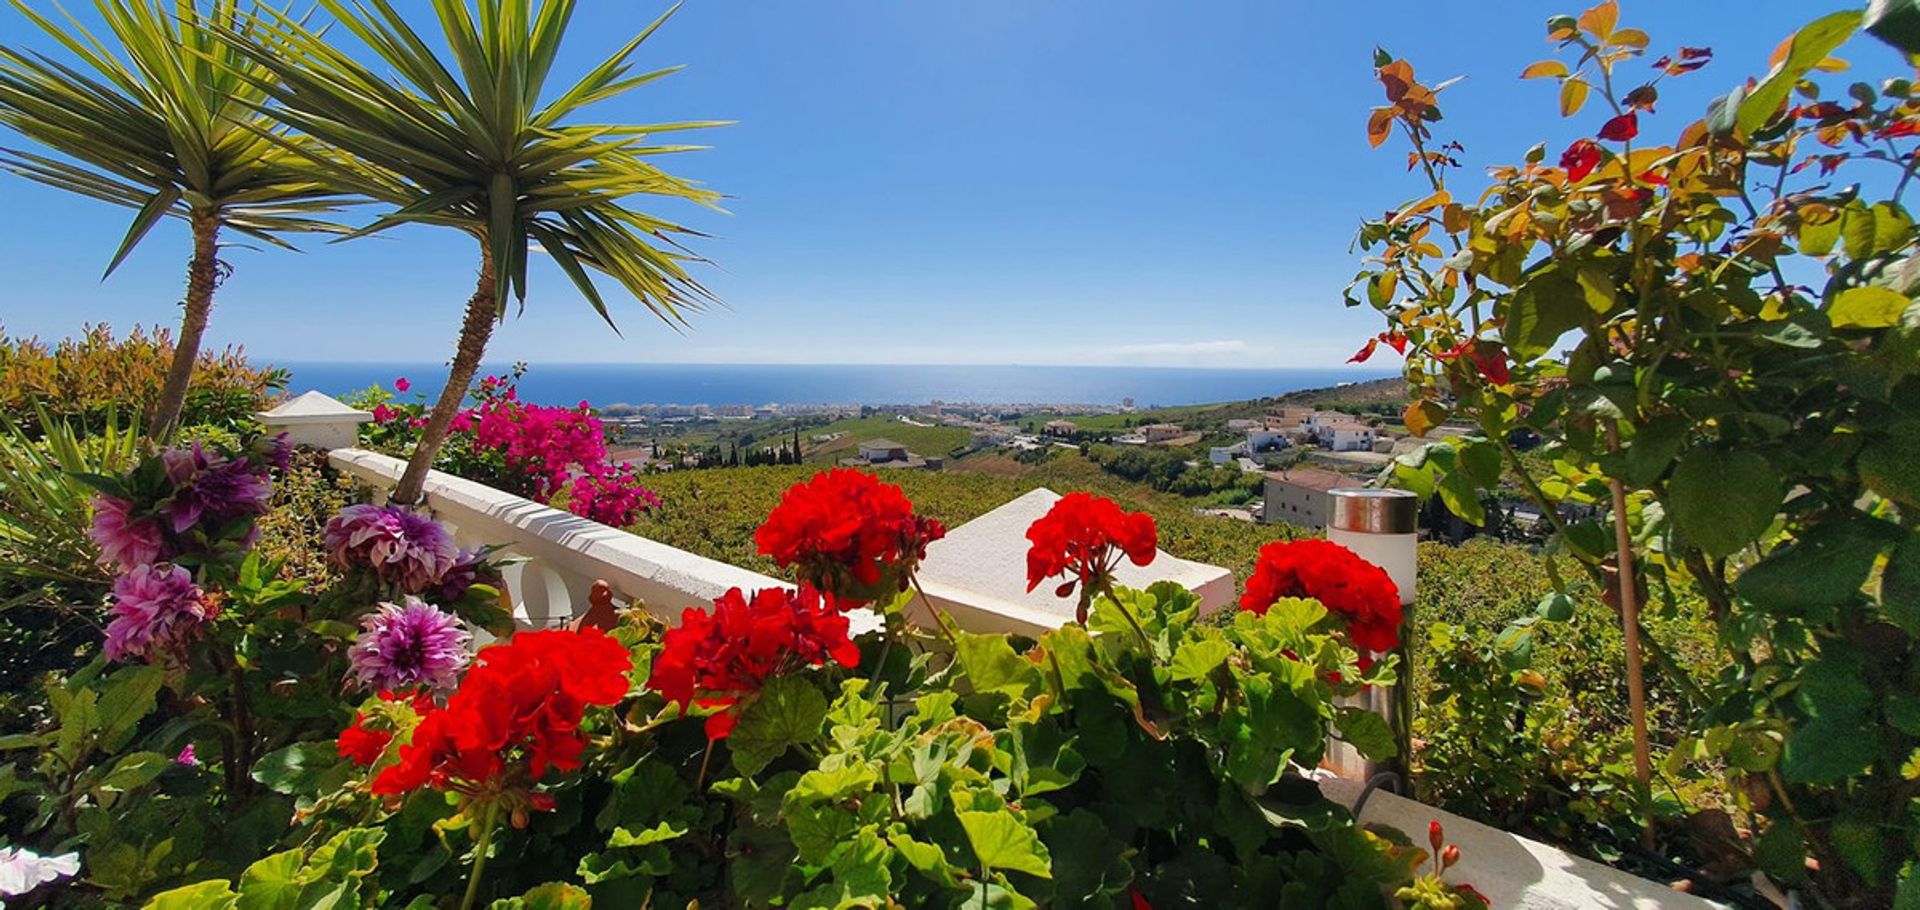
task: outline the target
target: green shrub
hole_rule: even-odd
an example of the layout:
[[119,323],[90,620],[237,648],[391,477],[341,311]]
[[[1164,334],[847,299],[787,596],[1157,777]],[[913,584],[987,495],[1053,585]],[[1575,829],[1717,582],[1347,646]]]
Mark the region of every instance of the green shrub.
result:
[[[108,325],[88,325],[79,336],[62,340],[50,347],[36,338],[9,338],[0,326],[0,415],[18,422],[31,422],[36,406],[71,421],[84,432],[101,432],[112,414],[145,418],[159,402],[174,348],[170,330],[135,328],[123,338],[116,338]],[[198,424],[233,429],[241,428],[285,389],[288,374],[283,370],[253,366],[239,347],[220,351],[202,351],[193,374],[181,422],[182,426]]]

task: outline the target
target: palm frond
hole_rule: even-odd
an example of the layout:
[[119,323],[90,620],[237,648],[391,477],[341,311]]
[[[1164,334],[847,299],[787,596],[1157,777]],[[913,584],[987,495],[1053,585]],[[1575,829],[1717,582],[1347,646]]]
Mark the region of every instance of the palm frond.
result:
[[338,190],[315,176],[305,154],[313,140],[292,134],[260,110],[265,71],[220,35],[251,28],[233,0],[215,0],[205,12],[195,0],[94,0],[112,45],[69,15],[56,19],[35,11],[25,0],[9,0],[14,9],[68,55],[66,62],[44,53],[0,46],[0,123],[46,149],[49,153],[9,152],[0,156],[0,166],[31,180],[137,210],[107,269],[110,274],[162,216],[184,216],[192,207],[209,210],[261,234],[341,229],[324,218],[279,219],[272,212],[292,203],[317,216],[339,206]]
[[[610,277],[652,312],[673,324],[713,300],[683,267],[688,259],[670,237],[697,233],[627,206],[636,195],[678,199],[716,208],[720,196],[693,181],[667,174],[649,160],[695,147],[653,143],[647,136],[721,124],[708,121],[643,125],[576,123],[586,108],[671,74],[673,67],[628,77],[634,54],[671,14],[663,15],[609,58],[543,102],[577,0],[477,0],[430,0],[440,44],[432,43],[387,0],[315,0],[343,31],[372,51],[380,71],[331,45],[318,31],[284,11],[270,8],[224,34],[229,46],[250,60],[238,73],[269,100],[266,110],[314,145],[297,147],[286,134],[266,133],[290,155],[307,155],[329,184],[386,203],[392,210],[348,236],[366,236],[406,222],[458,227],[481,241],[499,276],[496,306],[504,315],[509,295],[525,301],[528,246],[539,242],[601,317],[614,320],[591,275]],[[341,154],[327,158],[315,149],[335,149]]]

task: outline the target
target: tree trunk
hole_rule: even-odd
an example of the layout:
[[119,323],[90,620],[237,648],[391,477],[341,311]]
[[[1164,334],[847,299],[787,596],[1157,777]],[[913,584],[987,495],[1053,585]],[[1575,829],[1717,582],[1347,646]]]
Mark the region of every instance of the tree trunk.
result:
[[161,396],[149,423],[149,437],[163,444],[171,440],[178,427],[219,278],[218,243],[220,216],[217,210],[195,210],[190,217],[193,245],[182,322]]
[[401,479],[390,496],[394,502],[406,505],[419,505],[426,476],[446,439],[453,419],[460,409],[483,357],[498,315],[494,266],[483,240],[482,263],[476,288],[469,302],[449,375]]

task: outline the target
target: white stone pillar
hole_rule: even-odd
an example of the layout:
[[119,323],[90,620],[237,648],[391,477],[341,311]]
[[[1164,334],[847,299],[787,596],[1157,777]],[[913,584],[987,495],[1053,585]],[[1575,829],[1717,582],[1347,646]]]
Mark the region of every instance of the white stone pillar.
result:
[[286,432],[292,444],[310,446],[323,451],[356,447],[359,426],[374,420],[371,413],[353,408],[331,397],[316,391],[308,391],[256,416],[270,435]]

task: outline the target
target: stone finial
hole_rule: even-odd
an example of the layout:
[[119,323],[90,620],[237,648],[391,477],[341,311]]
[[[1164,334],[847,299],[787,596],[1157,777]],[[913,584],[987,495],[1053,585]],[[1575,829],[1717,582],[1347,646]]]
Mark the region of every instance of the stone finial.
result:
[[587,612],[575,618],[568,627],[576,631],[586,628],[594,628],[609,632],[619,624],[618,615],[613,603],[614,595],[611,585],[605,579],[596,579],[591,586],[589,597],[590,608]]
[[352,447],[357,443],[359,425],[373,421],[372,413],[353,408],[318,391],[307,391],[257,416],[269,434],[285,432],[292,443],[327,450]]

